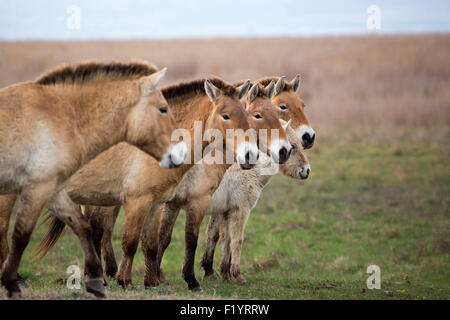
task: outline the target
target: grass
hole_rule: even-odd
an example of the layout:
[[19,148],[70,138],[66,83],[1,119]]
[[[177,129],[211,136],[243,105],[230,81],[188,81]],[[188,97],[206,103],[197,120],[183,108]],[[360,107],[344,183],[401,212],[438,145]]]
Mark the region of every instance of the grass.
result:
[[[163,284],[159,289],[147,290],[143,288],[144,261],[140,249],[136,256],[133,269],[134,290],[123,291],[111,281],[107,297],[114,299],[209,299],[213,298],[236,299],[450,299],[450,195],[449,155],[450,139],[444,135],[434,140],[415,139],[412,127],[410,140],[400,139],[367,143],[356,139],[342,139],[343,134],[322,137],[308,154],[313,170],[309,180],[300,182],[278,175],[266,188],[248,223],[242,257],[242,270],[249,284],[243,285],[215,280],[203,280],[199,262],[204,250],[206,220],[203,224],[196,259],[196,273],[204,289],[201,293],[190,293],[181,277],[181,271],[184,255],[184,214],[177,220],[172,241],[162,264],[170,284]],[[52,251],[39,263],[30,262],[31,252],[43,235],[45,226],[36,230],[22,262],[20,271],[27,279],[32,288],[24,291],[26,298],[75,299],[92,298],[81,291],[65,289],[66,268],[73,263],[82,267],[82,254],[76,238],[68,231]],[[381,268],[381,290],[368,290],[366,286],[366,268],[373,263]],[[121,214],[115,231],[114,242],[117,257],[121,256],[120,244],[123,227],[123,214]],[[216,253],[216,267],[220,257],[219,249]]]

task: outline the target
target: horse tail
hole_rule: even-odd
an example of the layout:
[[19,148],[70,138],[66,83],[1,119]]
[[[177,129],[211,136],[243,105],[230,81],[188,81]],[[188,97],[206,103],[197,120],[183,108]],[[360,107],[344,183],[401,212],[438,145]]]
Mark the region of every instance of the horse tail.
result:
[[44,222],[51,219],[48,230],[44,237],[39,244],[35,249],[35,253],[32,259],[34,261],[40,261],[56,243],[59,239],[63,232],[66,224],[60,220],[56,217],[49,215]]

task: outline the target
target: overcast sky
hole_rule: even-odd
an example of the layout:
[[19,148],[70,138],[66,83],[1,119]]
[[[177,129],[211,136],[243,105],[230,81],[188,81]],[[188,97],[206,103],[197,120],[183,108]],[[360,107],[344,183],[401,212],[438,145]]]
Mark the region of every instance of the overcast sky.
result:
[[[2,0],[0,10],[0,40],[27,40],[128,39],[132,38],[149,39],[227,37],[302,36],[381,33],[450,32],[450,0],[406,1],[365,0],[333,1],[312,0],[307,1],[285,0],[229,0],[225,1],[209,0],[187,1],[171,0],[8,0]],[[369,17],[366,9],[371,5],[377,5],[380,13],[379,20],[371,13],[372,21],[379,21],[380,29],[369,29],[366,22]]]

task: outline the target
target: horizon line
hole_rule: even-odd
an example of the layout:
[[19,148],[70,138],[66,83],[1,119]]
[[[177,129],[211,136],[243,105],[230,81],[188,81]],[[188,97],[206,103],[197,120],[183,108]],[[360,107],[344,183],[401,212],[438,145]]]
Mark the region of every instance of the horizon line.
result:
[[450,34],[450,28],[449,30],[417,31],[388,31],[360,32],[338,33],[333,33],[313,34],[307,35],[303,34],[295,35],[290,34],[288,35],[277,35],[261,36],[257,35],[241,36],[229,36],[225,35],[219,36],[167,37],[163,38],[157,37],[111,37],[97,38],[75,37],[66,38],[60,37],[40,38],[36,37],[28,38],[24,37],[12,38],[0,38],[0,42],[86,42],[109,41],[175,41],[198,40],[234,40],[257,39],[269,39],[292,38],[328,38],[345,37],[398,36],[443,35]]

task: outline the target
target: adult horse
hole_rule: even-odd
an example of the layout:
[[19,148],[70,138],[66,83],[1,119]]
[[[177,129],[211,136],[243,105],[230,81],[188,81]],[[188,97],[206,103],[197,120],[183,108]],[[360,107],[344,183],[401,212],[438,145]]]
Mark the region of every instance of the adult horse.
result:
[[[175,127],[175,122],[167,107],[167,102],[157,88],[165,73],[146,63],[104,63],[89,62],[68,66],[62,66],[45,74],[35,81],[16,84],[0,90],[0,194],[5,205],[2,209],[2,218],[0,262],[3,266],[1,281],[10,298],[19,295],[20,291],[17,282],[17,272],[20,261],[39,215],[46,204],[51,208],[61,204],[72,205],[64,192],[59,192],[64,186],[64,182],[78,169],[98,154],[121,141],[125,141],[138,147],[155,158],[164,167],[178,166],[183,162],[178,160],[180,145],[173,149],[170,143],[171,134]],[[92,247],[90,226],[74,208],[74,214],[66,219],[81,241],[85,256],[86,290],[102,295],[102,283],[98,281],[102,275],[101,263]],[[17,195],[20,200],[13,232],[11,250],[7,253],[7,233],[9,217]]]

